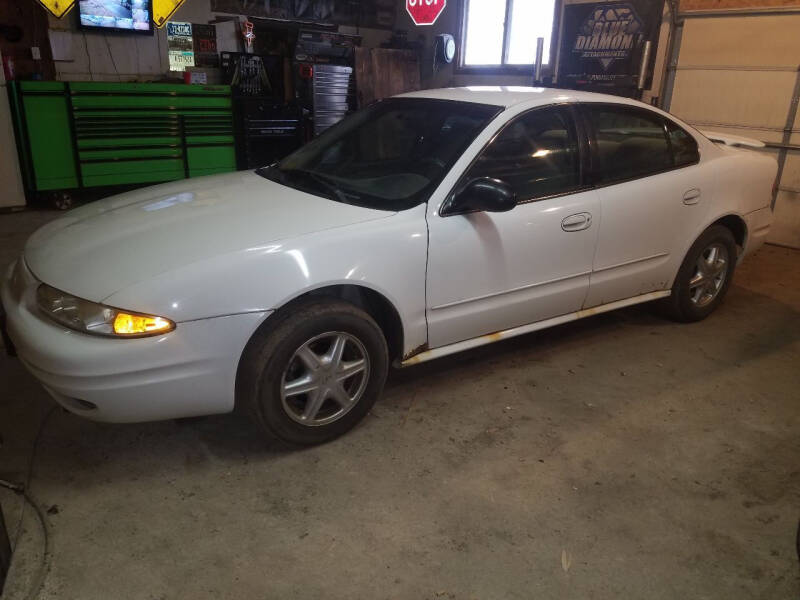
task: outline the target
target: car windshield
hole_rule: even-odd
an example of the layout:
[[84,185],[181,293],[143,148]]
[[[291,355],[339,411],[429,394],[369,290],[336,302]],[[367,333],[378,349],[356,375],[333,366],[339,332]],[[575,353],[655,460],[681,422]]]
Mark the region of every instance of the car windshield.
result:
[[467,147],[501,108],[497,106],[435,99],[413,98],[394,98],[378,102],[346,118],[317,138],[276,164],[256,170],[261,176],[291,187],[346,203],[382,210],[404,210],[425,201]]

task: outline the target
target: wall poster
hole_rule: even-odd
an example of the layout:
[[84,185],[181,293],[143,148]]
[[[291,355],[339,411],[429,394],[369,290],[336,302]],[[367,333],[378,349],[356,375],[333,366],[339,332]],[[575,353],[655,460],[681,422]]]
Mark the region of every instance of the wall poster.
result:
[[167,23],[167,43],[170,71],[184,72],[187,67],[192,67],[195,65],[194,56],[194,50],[192,32],[192,24],[187,22],[173,22],[171,21]]
[[563,22],[557,80],[558,86],[608,92],[624,95],[633,95],[636,89],[643,49],[646,41],[652,41],[646,88],[650,87],[664,5],[664,0],[629,0],[619,2],[565,4],[563,8]]
[[195,66],[202,67],[220,67],[219,55],[217,47],[216,26],[212,24],[192,24],[192,29],[193,45]]

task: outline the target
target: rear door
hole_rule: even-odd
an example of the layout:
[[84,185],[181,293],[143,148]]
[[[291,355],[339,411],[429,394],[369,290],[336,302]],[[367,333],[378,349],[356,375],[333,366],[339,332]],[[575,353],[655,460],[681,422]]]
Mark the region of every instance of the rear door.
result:
[[584,104],[582,109],[589,134],[592,160],[591,173],[600,205],[601,214],[598,238],[586,308],[659,290],[668,290],[683,258],[682,254],[708,209],[713,191],[713,175],[700,162],[697,144],[688,132],[658,113],[644,108],[615,104]]

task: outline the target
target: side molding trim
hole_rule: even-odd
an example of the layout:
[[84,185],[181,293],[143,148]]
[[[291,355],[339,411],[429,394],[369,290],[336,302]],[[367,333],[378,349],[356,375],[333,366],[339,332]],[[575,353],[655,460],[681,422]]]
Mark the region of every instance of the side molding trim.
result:
[[480,336],[421,352],[402,361],[398,366],[406,367],[499,341],[573,321],[583,318],[629,306],[667,297],[671,294],[671,290],[663,290],[648,293],[570,313],[541,321]]

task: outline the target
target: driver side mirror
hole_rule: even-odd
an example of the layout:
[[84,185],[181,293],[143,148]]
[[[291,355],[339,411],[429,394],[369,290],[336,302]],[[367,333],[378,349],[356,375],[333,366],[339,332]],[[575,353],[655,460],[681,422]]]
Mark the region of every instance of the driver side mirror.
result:
[[510,186],[501,180],[488,177],[480,177],[470,181],[454,195],[446,211],[449,214],[473,211],[496,212],[504,212],[513,209],[517,204],[516,194]]

